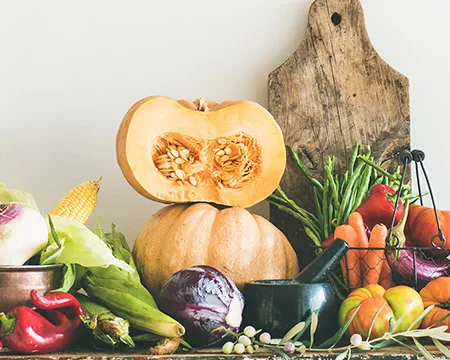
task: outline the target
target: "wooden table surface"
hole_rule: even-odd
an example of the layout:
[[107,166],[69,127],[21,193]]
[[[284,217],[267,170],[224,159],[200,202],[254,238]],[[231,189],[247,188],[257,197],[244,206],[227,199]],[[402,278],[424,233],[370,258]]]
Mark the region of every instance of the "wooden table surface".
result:
[[[196,352],[181,352],[173,355],[155,356],[151,355],[143,348],[124,351],[110,350],[99,350],[77,347],[76,348],[59,353],[40,355],[19,355],[13,354],[6,350],[0,351],[0,359],[5,359],[9,360],[18,359],[38,359],[67,360],[69,359],[80,360],[84,359],[89,360],[114,360],[153,360],[158,359],[189,360],[202,359],[200,360],[237,359],[253,359],[264,360],[262,359],[285,360],[280,354],[259,352],[252,354],[235,355],[237,354],[226,355],[217,350],[203,350]],[[352,359],[382,359],[387,360],[391,359],[400,360],[406,360],[425,359],[420,353],[415,353],[403,347],[391,347],[367,353],[358,353],[352,354]],[[307,353],[303,355],[297,354],[292,355],[290,359],[315,359],[319,360],[331,359],[335,359],[337,354],[322,352],[320,353]],[[445,357],[436,352],[435,348],[428,347],[429,351],[439,359],[445,359]]]

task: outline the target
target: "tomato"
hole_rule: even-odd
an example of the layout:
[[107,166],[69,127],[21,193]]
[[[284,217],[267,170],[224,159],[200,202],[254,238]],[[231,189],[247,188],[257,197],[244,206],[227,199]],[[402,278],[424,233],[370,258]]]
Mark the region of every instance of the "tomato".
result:
[[[442,232],[446,240],[445,245],[443,245],[441,239],[437,237],[438,231],[434,210],[433,208],[413,204],[410,207],[406,225],[405,232],[409,244],[415,246],[429,248],[433,247],[432,242],[434,241],[435,245],[441,246],[446,249],[450,249],[450,211],[438,210],[438,216]],[[427,251],[429,254],[442,257],[446,257],[450,252],[447,250],[436,250]]]
[[[396,286],[386,290],[381,286],[377,284],[372,284],[355,290],[342,302],[338,315],[339,326],[342,327],[356,310],[360,306],[358,312],[348,328],[348,332],[349,336],[358,333],[364,338],[367,338],[372,320],[377,312],[379,312],[371,332],[371,338],[376,338],[384,335],[390,328],[390,319],[396,320],[405,315],[395,332],[405,331],[424,310],[424,305],[421,297],[418,292],[412,288],[405,286]],[[418,328],[420,324],[416,324],[413,329]]]
[[[431,326],[450,312],[450,277],[440,277],[428,283],[420,292],[425,307],[436,305],[423,319],[421,327],[426,328]],[[450,317],[447,317],[444,321],[440,322],[437,326],[447,325],[449,327],[446,332],[450,332]]]

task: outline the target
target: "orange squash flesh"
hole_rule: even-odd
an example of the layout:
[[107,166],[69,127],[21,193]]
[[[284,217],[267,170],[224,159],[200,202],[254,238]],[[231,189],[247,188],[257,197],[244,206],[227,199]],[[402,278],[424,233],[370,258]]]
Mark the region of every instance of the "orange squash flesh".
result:
[[133,255],[143,283],[154,296],[158,295],[165,282],[176,272],[182,269],[197,265],[209,265],[229,276],[241,290],[245,283],[260,279],[293,279],[299,274],[299,268],[296,253],[282,232],[261,216],[251,214],[242,207],[232,207],[221,210],[209,204],[199,203],[191,205],[183,204],[167,206],[161,209],[150,218],[138,234],[133,249]]
[[147,198],[166,203],[208,202],[231,206],[249,207],[263,200],[275,190],[285,169],[286,155],[283,137],[280,128],[270,113],[259,104],[249,101],[239,101],[225,102],[221,104],[204,102],[192,103],[184,100],[178,101],[165,97],[149,97],[139,101],[127,112],[118,130],[116,142],[117,159],[124,176],[134,189]]

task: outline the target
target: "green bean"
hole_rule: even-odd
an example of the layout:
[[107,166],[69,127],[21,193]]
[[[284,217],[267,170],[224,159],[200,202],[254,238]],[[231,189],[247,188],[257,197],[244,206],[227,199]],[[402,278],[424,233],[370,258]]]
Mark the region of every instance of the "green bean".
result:
[[367,195],[369,189],[369,185],[371,177],[372,169],[370,166],[367,166],[363,174],[361,183],[359,186],[355,200],[355,201],[352,207],[352,212],[359,206]]
[[323,232],[323,218],[322,214],[321,201],[319,201],[318,192],[319,191],[315,188],[313,188],[314,201],[316,209],[316,211],[318,219],[319,228],[320,236],[323,238],[325,238]]
[[334,233],[334,229],[332,225],[332,220],[335,216],[333,204],[331,203],[329,203],[328,217],[328,221],[330,234],[333,233]]
[[344,222],[344,220],[348,219],[349,216],[354,208],[356,209],[355,205],[356,203],[357,192],[355,191],[353,191],[349,203],[349,205],[345,212],[345,215],[342,222]]
[[379,177],[378,177],[374,183],[374,185],[381,184],[383,180],[383,177],[381,176]]
[[325,177],[328,179],[329,185],[331,189],[332,200],[337,211],[339,211],[340,207],[338,191],[336,184],[333,177],[331,168],[325,164],[324,168],[325,172]]
[[317,217],[313,214],[305,209],[304,209],[300,207],[291,199],[290,199],[282,189],[279,185],[277,188],[277,190],[290,206],[296,211],[301,214],[302,214],[307,217],[312,218],[316,221],[317,221]]
[[310,181],[311,185],[317,188],[321,191],[323,191],[323,187],[322,185],[317,179],[313,178],[309,171],[301,161],[296,152],[292,147],[289,147],[291,153],[294,160],[299,168],[307,178]]
[[271,194],[267,199],[267,200],[271,199],[269,200],[277,201],[283,204],[288,205],[290,204],[284,199],[273,194]]
[[307,226],[312,228],[313,229],[318,233],[319,233],[319,229],[318,228],[311,220],[307,218],[287,207],[272,201],[269,199],[268,201],[275,206],[280,210],[287,213],[301,221],[303,226]]
[[323,196],[322,203],[322,210],[323,224],[323,228],[324,238],[328,237],[329,233],[329,228],[328,207],[328,194],[329,184],[328,179],[325,175],[324,180]]
[[355,142],[352,153],[349,163],[348,169],[350,177],[352,175],[354,171],[354,167],[356,160],[358,156],[359,150],[359,145]]
[[351,196],[353,192],[353,188],[356,181],[360,175],[361,172],[365,164],[362,162],[360,162],[357,167],[355,171],[350,178],[346,187],[341,203],[341,207],[338,216],[338,223],[339,225],[343,223],[343,222],[346,218],[344,217],[347,210],[347,209],[351,207],[351,204],[349,204]]
[[338,175],[336,173],[334,176],[334,181],[336,185],[336,187],[338,191],[338,200],[340,197],[340,192],[341,182]]
[[397,183],[401,182],[397,179],[397,177],[392,174],[391,174],[382,168],[378,165],[363,156],[359,155],[358,158],[359,159],[365,162],[379,172],[384,176]]
[[310,237],[313,242],[316,246],[320,246],[322,245],[322,241],[320,239],[317,235],[317,234],[313,232],[310,228],[305,226],[304,228],[305,232],[306,233],[308,237]]

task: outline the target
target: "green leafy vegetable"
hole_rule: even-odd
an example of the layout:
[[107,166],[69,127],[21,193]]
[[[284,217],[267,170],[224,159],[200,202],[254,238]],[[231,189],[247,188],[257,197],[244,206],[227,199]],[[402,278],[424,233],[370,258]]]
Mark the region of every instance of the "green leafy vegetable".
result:
[[58,263],[68,265],[77,264],[86,267],[105,267],[112,265],[129,272],[134,272],[134,268],[124,261],[116,258],[107,244],[103,241],[83,224],[57,216],[53,216],[52,220],[61,245],[57,245],[50,233],[48,246],[41,254],[40,264],[51,264]]
[[0,183],[0,203],[6,204],[11,203],[15,203],[23,205],[34,209],[39,211],[38,207],[32,195],[29,193],[21,190],[8,188],[4,183]]

